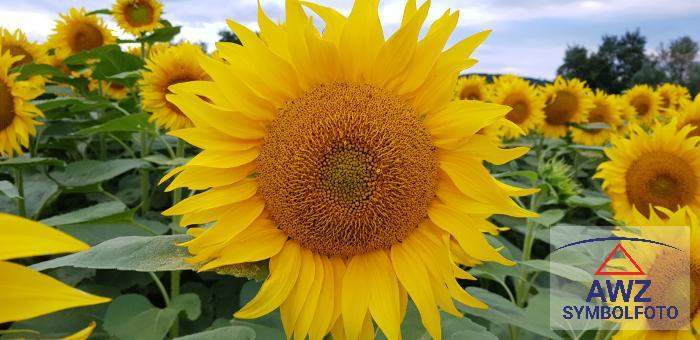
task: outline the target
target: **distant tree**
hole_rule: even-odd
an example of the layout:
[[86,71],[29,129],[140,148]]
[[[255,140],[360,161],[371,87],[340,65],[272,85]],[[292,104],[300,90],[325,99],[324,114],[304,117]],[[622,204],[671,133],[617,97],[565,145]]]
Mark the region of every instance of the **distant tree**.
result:
[[691,71],[696,63],[695,60],[698,56],[699,48],[698,43],[694,41],[688,36],[684,36],[671,41],[667,47],[661,44],[658,50],[658,58],[661,66],[667,74],[671,81],[685,85],[689,85]]
[[564,62],[558,69],[556,73],[566,78],[574,78],[585,79],[589,75],[585,72],[589,69],[588,62],[589,62],[587,49],[584,46],[577,45],[567,47],[564,58]]
[[239,38],[236,34],[231,31],[226,29],[222,29],[218,33],[220,37],[219,41],[224,42],[230,42],[242,45],[242,44]]
[[669,81],[668,77],[664,71],[661,68],[656,60],[648,60],[639,71],[634,74],[632,78],[632,84],[645,84],[653,86],[656,86]]
[[688,87],[691,93],[695,95],[696,94],[700,93],[700,63],[696,62],[691,68],[690,72],[689,73],[689,82],[687,87]]

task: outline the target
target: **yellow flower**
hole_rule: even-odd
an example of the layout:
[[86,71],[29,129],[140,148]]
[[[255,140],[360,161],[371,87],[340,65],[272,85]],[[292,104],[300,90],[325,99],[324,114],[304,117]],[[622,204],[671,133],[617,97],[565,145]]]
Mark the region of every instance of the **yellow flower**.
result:
[[103,20],[94,15],[88,15],[84,8],[77,9],[72,7],[67,14],[61,14],[61,20],[58,20],[54,29],[54,33],[49,39],[50,46],[55,49],[55,53],[61,58],[81,52],[93,49],[102,46],[115,43],[116,40],[110,31],[105,25]]
[[568,123],[583,123],[587,121],[588,113],[592,106],[591,100],[589,94],[590,90],[586,87],[585,82],[576,79],[566,80],[558,76],[554,83],[546,85],[542,90],[545,102],[544,112],[545,116],[544,122],[540,127],[541,132],[548,137],[554,138],[563,137],[568,132]]
[[488,90],[487,89],[488,86],[485,77],[477,75],[471,75],[469,76],[462,76],[458,78],[457,85],[455,88],[455,99],[468,100],[477,100],[482,101],[486,100]]
[[32,63],[41,64],[45,64],[49,63],[48,57],[43,45],[30,42],[22,31],[16,30],[12,33],[6,29],[0,28],[0,49],[6,52],[9,52],[12,57],[21,57],[12,64],[12,67],[20,66]]
[[617,97],[607,95],[602,91],[598,90],[592,97],[593,108],[589,113],[587,123],[602,123],[607,124],[608,128],[600,129],[584,129],[576,127],[571,127],[571,133],[572,139],[575,143],[592,146],[604,145],[620,126],[623,122],[620,116],[620,110]]
[[[125,98],[128,96],[129,90],[125,85],[118,83],[114,82],[102,81],[102,90],[104,95],[108,97],[116,100],[120,100]],[[91,79],[89,86],[89,91],[100,91],[100,86],[97,80]]]
[[500,134],[507,138],[515,138],[534,129],[541,124],[544,119],[544,103],[536,88],[527,81],[516,76],[502,76],[495,79],[488,97],[489,101],[495,103],[509,106],[513,109],[506,116],[507,120],[514,124],[504,124],[501,130]]
[[150,120],[155,121],[158,126],[170,130],[174,130],[191,127],[193,122],[176,106],[166,100],[166,95],[170,93],[169,87],[175,84],[186,82],[207,80],[209,79],[197,60],[205,55],[199,47],[186,43],[161,50],[152,52],[145,66],[147,70],[143,72],[143,78],[140,82],[140,87],[143,109],[152,113]]
[[44,92],[43,86],[40,82],[28,81],[16,81],[18,73],[10,74],[9,70],[14,62],[21,59],[21,56],[11,57],[10,53],[0,49],[0,156],[11,156],[23,153],[22,147],[29,147],[29,137],[36,135],[36,126],[41,124],[34,119],[43,116],[42,112],[29,102]]
[[665,83],[656,89],[656,92],[659,98],[659,108],[661,113],[664,114],[670,113],[672,111],[678,109],[680,102],[684,99],[688,99],[689,95],[688,89],[680,85],[669,83]]
[[682,100],[680,105],[679,114],[678,112],[679,120],[679,126],[690,126],[694,128],[689,134],[689,136],[700,136],[700,94],[697,94],[694,101],[686,100]]
[[[154,54],[163,52],[170,47],[170,43],[161,43],[159,42],[154,44],[148,45],[146,48],[148,54],[147,58]],[[140,58],[142,55],[141,46],[133,46],[128,49],[128,53]]]
[[647,85],[636,85],[624,93],[628,102],[635,108],[636,114],[635,119],[644,125],[650,124],[659,115],[660,100],[659,96],[652,88]]
[[0,213],[0,273],[0,307],[0,323],[23,320],[65,309],[108,302],[110,299],[89,294],[64,284],[53,278],[7,260],[35,256],[74,252],[89,249],[88,245],[63,233],[52,228],[30,220],[11,215]]
[[[639,227],[632,232],[618,231],[614,232],[619,236],[633,237],[656,240],[661,240],[665,243],[680,246],[682,251],[686,254],[690,251],[690,255],[687,261],[684,255],[678,256],[676,252],[665,252],[639,246],[634,242],[623,242],[625,248],[633,252],[639,265],[647,271],[647,277],[654,282],[646,293],[650,298],[663,297],[663,301],[669,305],[687,306],[690,313],[688,318],[680,317],[673,321],[646,320],[642,318],[637,320],[625,322],[620,326],[621,330],[612,338],[616,340],[638,339],[643,340],[670,339],[696,339],[700,329],[700,251],[700,227],[696,216],[688,207],[683,207],[674,212],[659,207],[663,216],[652,211],[648,217],[635,210],[624,222],[629,226]],[[671,241],[686,236],[673,233],[664,233],[657,227],[690,226],[690,249],[681,246],[688,240]],[[622,271],[633,271],[637,269],[626,259],[615,259],[608,262]],[[669,330],[659,330],[670,326],[687,329]],[[690,299],[686,294],[686,289],[690,291]],[[643,228],[647,226],[657,228]],[[684,278],[689,277],[689,282]]]
[[695,212],[700,212],[700,150],[697,146],[700,137],[687,137],[693,127],[687,126],[678,129],[675,119],[664,125],[658,124],[648,133],[638,126],[633,126],[629,138],[613,137],[611,147],[604,151],[610,160],[601,164],[595,177],[603,179],[603,187],[611,198],[616,219],[627,220],[635,208],[649,217],[650,206],[667,208],[674,211],[683,206],[687,206]]
[[213,80],[176,84],[167,98],[192,120],[194,127],[169,133],[203,149],[187,164],[174,170],[163,180],[176,176],[167,190],[182,187],[203,191],[166,210],[164,215],[182,215],[181,225],[214,223],[185,245],[193,256],[189,262],[202,264],[201,270],[269,259],[269,275],[255,298],[234,315],[239,318],[257,318],[279,308],[287,337],[321,339],[329,332],[352,339],[374,335],[373,320],[389,339],[398,339],[408,296],[413,300],[431,337],[441,339],[440,310],[461,317],[452,299],[472,307],[487,307],[460,288],[455,278],[474,278],[457,265],[485,261],[513,264],[486,242],[483,232],[498,233],[498,229],[485,219],[492,214],[535,216],[515,203],[511,196],[532,194],[533,190],[512,187],[493,179],[482,162],[503,164],[528,152],[526,148],[502,149],[475,132],[503,118],[511,108],[475,101],[451,101],[458,73],[474,63],[467,58],[489,33],[485,32],[469,37],[442,51],[457,23],[457,12],[446,11],[417,43],[430,4],[416,8],[414,0],[407,4],[402,25],[385,41],[376,0],[357,0],[348,18],[325,6],[303,3],[326,21],[323,33],[318,31],[298,1],[288,0],[286,23],[277,24],[259,10],[260,35],[233,21],[228,23],[244,44],[218,43],[218,50],[227,63],[202,55],[198,61]]
[[124,31],[133,35],[137,36],[161,27],[160,20],[163,7],[160,1],[156,0],[117,0],[112,8],[112,13],[115,20]]

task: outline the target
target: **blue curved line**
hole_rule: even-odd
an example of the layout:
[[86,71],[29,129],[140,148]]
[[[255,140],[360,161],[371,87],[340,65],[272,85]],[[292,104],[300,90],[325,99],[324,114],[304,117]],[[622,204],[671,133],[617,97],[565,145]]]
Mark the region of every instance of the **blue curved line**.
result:
[[576,245],[588,243],[599,242],[603,241],[620,240],[628,241],[643,242],[650,243],[667,247],[680,251],[682,250],[670,245],[657,241],[639,238],[629,237],[618,237],[614,236],[612,237],[605,237],[588,239],[570,243],[555,249],[552,252],[565,248]]

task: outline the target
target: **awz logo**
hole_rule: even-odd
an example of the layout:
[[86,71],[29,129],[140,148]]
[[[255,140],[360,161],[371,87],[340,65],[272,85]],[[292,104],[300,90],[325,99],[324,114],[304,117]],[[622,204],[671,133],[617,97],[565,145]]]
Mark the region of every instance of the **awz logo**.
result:
[[[590,286],[586,299],[587,305],[566,305],[562,307],[562,317],[567,320],[575,319],[580,320],[633,320],[637,319],[656,320],[672,320],[679,317],[679,306],[671,305],[664,305],[661,301],[657,304],[649,293],[653,283],[651,279],[646,278],[646,272],[630,254],[621,243],[617,243],[594,273],[595,277]],[[681,251],[673,246],[647,239],[619,237],[607,237],[580,241],[565,245],[556,250],[585,243],[616,240],[648,243]],[[610,261],[615,258],[625,258],[632,270],[606,270]]]

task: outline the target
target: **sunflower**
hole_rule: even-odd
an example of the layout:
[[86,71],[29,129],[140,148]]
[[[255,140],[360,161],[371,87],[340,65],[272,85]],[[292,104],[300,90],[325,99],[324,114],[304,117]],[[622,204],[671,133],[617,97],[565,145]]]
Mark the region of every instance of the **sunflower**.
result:
[[193,126],[191,120],[176,106],[166,100],[166,95],[170,93],[169,87],[179,83],[194,81],[201,81],[210,79],[200,65],[197,59],[205,55],[199,47],[188,43],[184,43],[177,46],[170,47],[161,51],[151,52],[145,66],[147,70],[143,72],[143,78],[140,82],[140,87],[143,109],[152,113],[150,120],[155,121],[157,125],[169,130],[175,130]]
[[546,136],[553,138],[557,138],[566,135],[569,123],[583,123],[587,121],[588,113],[592,106],[592,104],[589,94],[590,90],[586,87],[585,82],[576,79],[566,80],[561,77],[557,77],[553,84],[548,84],[542,89],[542,93],[545,103],[544,110],[545,118],[543,123],[540,127],[541,132]]
[[592,96],[593,109],[589,112],[587,123],[604,123],[609,127],[600,129],[594,128],[589,129],[576,127],[571,127],[571,135],[572,139],[575,143],[592,146],[604,145],[623,123],[620,114],[620,110],[618,101],[614,96],[610,96],[599,90]]
[[[108,97],[116,100],[120,100],[125,98],[128,96],[129,90],[125,85],[118,83],[114,82],[102,81],[102,90],[104,95]],[[89,91],[100,91],[100,83],[96,80],[92,79],[89,84]]]
[[686,100],[682,100],[680,104],[680,108],[678,113],[679,117],[679,126],[690,126],[694,128],[689,134],[689,136],[700,136],[700,94],[697,94],[694,101]]
[[635,118],[640,123],[646,125],[654,121],[659,113],[659,110],[661,101],[658,94],[653,89],[647,85],[635,85],[624,94],[628,102],[635,108],[636,114]]
[[695,212],[700,212],[700,151],[697,147],[700,137],[689,137],[692,126],[685,126],[679,129],[674,118],[669,124],[656,123],[651,132],[647,132],[638,125],[632,126],[629,138],[613,137],[611,147],[604,151],[609,160],[601,164],[595,177],[603,179],[603,187],[611,198],[616,218],[622,220],[629,218],[635,208],[649,217],[650,206],[659,206],[671,210],[675,210],[682,206],[687,206]]
[[0,156],[10,156],[23,153],[22,147],[29,147],[29,137],[36,135],[36,126],[41,124],[34,119],[43,115],[40,110],[29,102],[43,93],[43,86],[39,83],[32,81],[16,81],[18,73],[8,73],[11,67],[21,56],[12,57],[9,52],[0,49]]
[[477,100],[482,101],[486,100],[488,90],[487,89],[488,87],[487,82],[485,77],[477,75],[472,75],[468,76],[462,76],[458,78],[457,85],[455,88],[455,99],[468,100]]
[[455,278],[474,278],[457,265],[485,261],[512,264],[486,241],[483,232],[499,232],[485,217],[498,213],[516,216],[535,216],[517,205],[511,197],[531,194],[535,190],[512,187],[493,179],[482,162],[503,164],[526,153],[528,148],[502,149],[475,132],[506,116],[510,107],[474,101],[451,101],[458,73],[475,62],[468,57],[490,32],[478,33],[442,51],[456,25],[458,14],[448,11],[431,25],[421,42],[417,42],[428,11],[428,1],[418,8],[410,1],[399,29],[385,41],[375,0],[357,0],[348,18],[327,7],[303,2],[326,22],[323,33],[318,31],[298,1],[288,0],[286,23],[276,24],[260,9],[259,18],[260,35],[233,21],[228,23],[244,44],[218,43],[218,49],[225,62],[202,55],[198,59],[212,80],[179,84],[170,88],[175,94],[166,96],[192,120],[194,127],[169,133],[203,149],[187,165],[175,169],[163,179],[175,177],[167,190],[182,187],[205,191],[190,197],[165,211],[164,215],[182,215],[181,225],[213,224],[185,245],[202,270],[269,259],[269,274],[256,297],[234,315],[239,318],[257,318],[279,308],[287,337],[321,339],[329,332],[352,339],[374,334],[373,320],[390,340],[401,337],[400,328],[408,297],[413,300],[431,337],[441,338],[439,309],[460,317],[452,299],[469,306],[487,307],[462,289]]
[[88,245],[61,232],[37,222],[11,215],[0,213],[0,246],[0,292],[0,323],[30,319],[42,315],[65,309],[108,302],[110,299],[89,294],[64,284],[51,277],[6,260],[35,256],[74,252],[89,249]]
[[507,75],[496,78],[493,83],[488,98],[490,102],[509,106],[513,109],[506,116],[507,120],[515,125],[516,129],[504,124],[500,133],[507,138],[514,138],[533,129],[541,124],[544,118],[544,103],[536,88],[527,81],[516,76]]
[[[148,57],[153,54],[160,53],[164,51],[170,47],[170,43],[163,43],[159,42],[154,44],[148,45],[146,49],[148,53]],[[137,45],[138,46],[132,46],[126,51],[130,54],[140,58],[142,55],[141,46]]]
[[160,19],[163,7],[160,1],[154,0],[117,0],[112,8],[112,14],[115,20],[124,31],[133,35],[138,36],[146,32],[152,31],[157,28],[161,27]]
[[[655,301],[661,300],[670,305],[682,306],[682,309],[688,308],[690,315],[684,315],[673,320],[662,321],[641,319],[625,322],[620,326],[621,330],[612,338],[616,340],[639,339],[643,340],[662,339],[696,339],[700,328],[700,253],[696,250],[700,249],[700,231],[696,214],[684,207],[674,212],[661,208],[663,216],[653,212],[647,217],[635,210],[631,216],[625,221],[627,225],[637,227],[634,232],[624,231],[614,231],[619,236],[657,240],[680,247],[681,252],[673,251],[660,251],[656,248],[645,247],[636,242],[624,242],[624,248],[635,254],[634,258],[642,268],[646,269],[647,276],[653,283],[645,295],[650,297]],[[679,233],[664,233],[660,228],[669,226],[690,226],[690,240],[678,238],[687,236]],[[634,271],[634,266],[626,259],[615,259],[608,262],[622,271]],[[669,327],[678,328],[677,330],[668,330]],[[684,248],[689,242],[690,248]],[[690,250],[690,256],[686,255]]]
[[689,95],[688,89],[682,86],[675,84],[669,83],[665,83],[656,89],[656,92],[659,98],[659,106],[660,112],[665,114],[670,111],[678,109],[680,103],[682,99],[687,99]]
[[48,57],[43,45],[35,43],[29,41],[24,33],[18,29],[12,33],[6,29],[0,28],[0,49],[9,52],[12,57],[22,57],[12,64],[12,67],[22,66],[30,63],[43,64],[48,64],[49,62]]
[[49,39],[49,44],[61,58],[81,52],[93,49],[102,46],[115,43],[116,40],[110,31],[105,25],[103,21],[95,15],[88,15],[84,8],[77,9],[72,7],[67,14],[61,14],[61,20],[58,20],[54,29],[54,33]]

